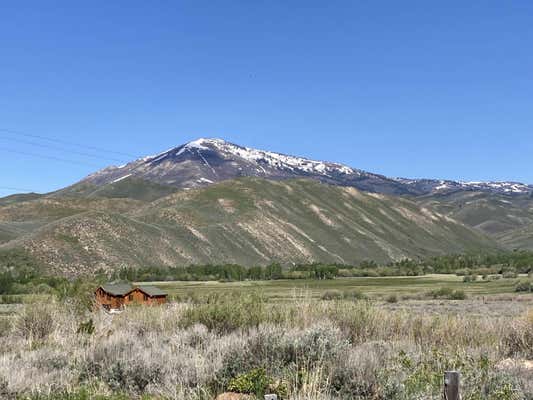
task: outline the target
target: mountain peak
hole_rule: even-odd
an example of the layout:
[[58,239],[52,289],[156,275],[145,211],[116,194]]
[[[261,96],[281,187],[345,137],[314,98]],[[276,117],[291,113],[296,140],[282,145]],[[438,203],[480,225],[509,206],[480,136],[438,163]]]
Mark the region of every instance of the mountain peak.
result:
[[197,139],[189,142],[182,146],[191,147],[196,147],[201,148],[206,146],[204,145],[220,145],[228,143],[224,140],[220,138],[199,138]]

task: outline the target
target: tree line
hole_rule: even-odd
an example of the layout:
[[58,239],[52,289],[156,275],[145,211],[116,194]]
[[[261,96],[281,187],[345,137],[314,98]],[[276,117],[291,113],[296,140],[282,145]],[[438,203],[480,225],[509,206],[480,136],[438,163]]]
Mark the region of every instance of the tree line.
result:
[[254,266],[248,267],[234,264],[212,265],[198,265],[167,267],[160,267],[156,266],[136,268],[122,268],[112,274],[112,279],[132,281],[204,281],[208,280],[225,281],[294,279],[332,279],[340,277],[416,276],[433,273],[466,275],[475,274],[483,275],[513,273],[528,273],[533,271],[533,251],[513,251],[494,254],[465,254],[437,256],[424,259],[406,259],[395,262],[380,264],[371,260],[362,262],[356,265],[317,263],[283,266],[279,263],[275,263],[265,266]]
[[431,273],[455,274],[468,276],[473,275],[481,275],[523,273],[533,272],[533,251],[513,251],[490,254],[465,254],[437,256],[424,259],[406,259],[396,262],[381,264],[371,260],[365,261],[352,265],[340,264],[318,263],[284,266],[277,262],[266,266],[245,266],[233,264],[214,265],[164,266],[149,266],[137,268],[122,268],[113,272],[97,271],[90,277],[74,280],[46,274],[46,267],[22,250],[0,250],[0,295],[11,294],[50,293],[65,295],[84,286],[112,280],[137,281],[205,281],[209,280],[226,281],[295,279],[333,279],[341,277],[415,276]]

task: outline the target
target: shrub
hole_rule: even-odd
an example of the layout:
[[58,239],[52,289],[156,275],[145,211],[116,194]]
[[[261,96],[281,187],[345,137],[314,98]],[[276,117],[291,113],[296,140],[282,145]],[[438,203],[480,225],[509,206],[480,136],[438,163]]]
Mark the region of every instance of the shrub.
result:
[[465,275],[463,278],[463,282],[466,283],[475,282],[477,280],[477,276],[475,275]]
[[343,298],[343,293],[337,290],[328,290],[321,296],[322,300],[339,300]]
[[355,343],[361,342],[369,338],[374,337],[378,334],[380,328],[379,325],[380,313],[367,301],[350,304],[348,308],[348,306],[337,307],[331,311],[330,316],[347,336]]
[[451,300],[464,300],[467,298],[466,293],[462,290],[454,290],[451,294],[449,298]]
[[505,279],[515,279],[517,277],[517,273],[514,271],[507,271],[503,273],[502,277]]
[[442,298],[440,299],[459,300],[463,300],[467,298],[466,293],[462,290],[455,290],[451,288],[447,287],[443,287],[445,288],[440,288],[429,292],[428,295],[433,298],[435,299]]
[[31,304],[25,306],[23,311],[19,315],[15,323],[16,329],[24,338],[34,340],[42,340],[48,337],[54,330],[54,320],[51,309],[48,305],[37,303]]
[[387,296],[385,300],[388,303],[397,303],[398,301],[398,296],[395,294],[391,294]]
[[447,298],[452,295],[453,290],[447,287],[443,287],[438,289],[433,290],[428,293],[429,296],[435,299],[440,298]]
[[233,392],[249,394],[253,394],[257,396],[264,396],[266,390],[273,380],[267,376],[266,371],[262,368],[257,368],[252,370],[247,373],[239,375],[231,380],[228,385],[228,390]]
[[532,292],[533,290],[533,285],[531,281],[526,280],[522,280],[515,285],[515,292]]
[[94,333],[95,329],[94,323],[92,318],[85,322],[81,322],[78,327],[77,332],[77,333],[81,333],[91,335]]
[[197,324],[203,324],[210,330],[216,331],[220,333],[226,333],[241,328],[249,328],[258,326],[261,322],[265,322],[269,318],[263,298],[257,295],[243,295],[241,296],[215,296],[207,301],[207,303],[188,308],[185,312],[180,322],[183,327],[188,327]]
[[338,359],[332,367],[331,380],[331,391],[336,394],[335,399],[384,399],[389,398],[383,391],[383,377],[386,365],[390,367],[391,356],[389,346],[382,342],[372,342],[363,344],[356,347],[347,352],[345,356]]
[[128,391],[136,393],[143,393],[145,389],[149,384],[159,382],[161,375],[159,367],[153,364],[147,365],[140,360],[126,363],[122,361],[116,361],[109,366],[102,375],[102,377],[111,388],[116,391]]
[[354,290],[346,291],[343,292],[343,297],[346,299],[357,300],[366,299],[367,297],[364,293],[359,290],[355,289]]
[[9,335],[11,331],[12,325],[9,317],[1,317],[0,315],[0,337]]
[[507,349],[508,356],[517,356],[524,357],[527,359],[533,358],[533,311],[530,311],[529,313],[513,321],[510,325],[503,341]]
[[313,367],[329,360],[335,359],[345,353],[349,347],[349,342],[338,328],[331,327],[331,324],[320,324],[309,327],[288,343],[287,350],[291,360],[303,362],[309,367]]
[[[49,394],[37,394],[26,397],[21,398],[21,400],[130,400],[131,397],[123,394],[93,395],[90,390],[83,388],[72,391],[64,391],[56,392]],[[147,396],[142,398],[145,400],[160,400],[155,397]]]

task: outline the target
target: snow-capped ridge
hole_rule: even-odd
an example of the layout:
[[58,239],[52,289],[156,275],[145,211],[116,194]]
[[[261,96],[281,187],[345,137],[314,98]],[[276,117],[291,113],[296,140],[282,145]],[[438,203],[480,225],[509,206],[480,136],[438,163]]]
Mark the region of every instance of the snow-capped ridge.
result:
[[334,173],[347,174],[359,174],[359,171],[344,165],[332,162],[318,161],[302,157],[288,155],[280,153],[262,150],[241,146],[231,143],[219,138],[200,138],[177,147],[172,148],[156,155],[143,158],[142,161],[150,163],[158,163],[168,158],[181,156],[187,153],[201,156],[203,152],[210,151],[215,151],[225,158],[237,157],[251,163],[256,164],[258,169],[265,172],[264,167],[266,167],[326,175]]
[[347,166],[336,163],[312,160],[307,158],[289,155],[247,147],[241,146],[219,139],[202,139],[187,144],[188,147],[191,143],[201,149],[205,149],[206,145],[210,145],[223,153],[239,157],[248,161],[276,168],[284,168],[294,170],[299,170],[311,173],[329,174],[327,173],[337,172],[345,174],[352,174],[357,171]]
[[507,194],[523,194],[533,192],[533,185],[529,185],[517,182],[499,181],[461,181],[445,180],[423,179],[417,179],[395,178],[398,182],[413,187],[422,185],[430,188],[430,192],[437,192],[439,193],[456,190],[485,191]]
[[444,194],[456,191],[480,191],[503,194],[514,195],[533,193],[533,186],[515,182],[503,182],[457,181],[442,179],[420,179],[392,178],[353,168],[339,163],[314,160],[308,158],[252,148],[238,145],[219,138],[209,138],[201,137],[160,153],[140,158],[124,165],[108,167],[88,176],[84,181],[98,185],[108,184],[126,175],[180,188],[193,187],[219,182],[224,180],[247,176],[276,179],[308,178],[335,185],[352,186],[365,191],[396,195],[409,195]]

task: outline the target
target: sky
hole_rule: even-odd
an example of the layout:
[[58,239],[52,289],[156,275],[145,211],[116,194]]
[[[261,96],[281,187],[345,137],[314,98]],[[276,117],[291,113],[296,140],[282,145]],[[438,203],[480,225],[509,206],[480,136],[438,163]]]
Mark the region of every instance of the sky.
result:
[[89,2],[5,0],[0,3],[0,196],[23,191],[47,192],[74,183],[95,170],[158,152],[200,137],[219,137],[241,145],[334,162],[390,176],[467,180],[508,180],[533,183],[533,50],[533,3],[528,1],[446,1],[330,1],[93,1]]

